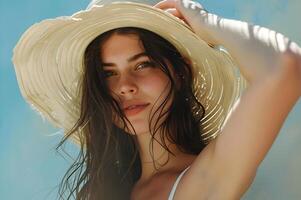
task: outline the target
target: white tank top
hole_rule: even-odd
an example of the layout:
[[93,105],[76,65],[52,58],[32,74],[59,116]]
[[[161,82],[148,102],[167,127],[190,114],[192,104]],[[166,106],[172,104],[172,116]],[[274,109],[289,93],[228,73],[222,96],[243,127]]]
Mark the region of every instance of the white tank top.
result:
[[169,196],[168,199],[169,200],[173,200],[173,198],[175,194],[176,189],[179,182],[183,175],[187,170],[187,168],[188,170],[190,166],[189,165],[186,169],[181,172],[181,173],[177,178],[173,186]]

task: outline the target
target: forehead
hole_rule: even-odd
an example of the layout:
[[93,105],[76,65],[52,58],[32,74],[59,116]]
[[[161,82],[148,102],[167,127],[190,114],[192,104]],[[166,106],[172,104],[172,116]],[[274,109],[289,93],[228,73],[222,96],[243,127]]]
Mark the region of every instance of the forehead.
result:
[[123,35],[113,34],[113,35],[109,37],[106,41],[101,44],[100,49],[101,59],[104,61],[124,57],[128,57],[128,55],[133,55],[140,52],[144,51],[144,47],[139,38],[137,35],[131,34]]

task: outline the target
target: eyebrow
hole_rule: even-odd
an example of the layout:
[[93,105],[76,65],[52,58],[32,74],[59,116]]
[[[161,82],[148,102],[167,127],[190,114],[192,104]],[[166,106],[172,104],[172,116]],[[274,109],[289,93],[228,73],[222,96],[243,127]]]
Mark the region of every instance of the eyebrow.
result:
[[[128,64],[129,62],[133,62],[133,61],[138,59],[139,58],[144,56],[148,56],[149,55],[145,52],[140,52],[142,53],[139,53],[127,59]],[[116,66],[116,64],[114,63],[101,63],[101,64],[103,67],[108,66]]]

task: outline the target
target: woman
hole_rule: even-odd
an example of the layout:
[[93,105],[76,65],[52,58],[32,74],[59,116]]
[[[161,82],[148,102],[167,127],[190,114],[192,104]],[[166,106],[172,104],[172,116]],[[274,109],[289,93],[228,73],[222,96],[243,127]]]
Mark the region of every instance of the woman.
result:
[[[87,91],[83,98],[87,110],[82,111],[85,117],[79,124],[84,124],[92,113],[88,109],[94,109],[99,107],[92,98],[99,98],[98,103],[109,104],[99,111],[99,119],[95,118],[95,128],[107,126],[106,124],[100,125],[99,122],[113,118],[113,123],[130,135],[136,135],[135,140],[139,153],[139,158],[128,180],[138,172],[139,179],[135,184],[133,199],[146,199],[150,197],[139,195],[149,195],[145,191],[152,187],[157,187],[159,179],[171,181],[178,172],[192,162],[205,145],[200,142],[200,127],[192,115],[191,105],[198,105],[198,111],[202,109],[192,92],[192,73],[190,67],[170,43],[151,32],[141,29],[131,27],[114,29],[101,35],[91,42],[85,52],[86,70],[84,80],[83,91]],[[99,133],[95,131],[91,136],[86,135],[92,139],[96,149],[90,151],[97,152],[103,152],[104,146],[98,145],[105,139],[100,137],[98,143],[94,140],[98,137],[93,135]],[[130,142],[125,142],[124,151],[128,148]],[[116,170],[107,176],[111,180]],[[122,135],[117,135],[119,141],[124,140]],[[165,138],[170,137],[176,144],[172,143]],[[130,162],[124,159],[119,165]],[[176,157],[169,155],[166,149],[172,154],[176,154]],[[101,74],[100,78],[93,76],[95,74]],[[116,179],[120,179],[122,173],[117,175]],[[111,112],[111,106],[113,110],[113,116],[109,116]],[[111,143],[107,148],[115,148]],[[119,48],[121,44],[128,48]],[[97,91],[101,91],[102,96],[100,97]],[[128,168],[129,164],[125,164],[124,169]],[[186,152],[181,152],[179,148],[182,148]],[[97,187],[97,183],[90,186]],[[127,155],[118,155],[122,158]],[[91,160],[91,166],[95,162]],[[106,180],[106,186],[110,185]],[[164,141],[159,138],[165,137]]]
[[[154,6],[164,10],[186,22],[198,36],[212,46],[223,45],[234,59],[243,75],[249,81],[249,86],[227,115],[227,119],[219,122],[222,126],[219,136],[210,138],[210,142],[206,144],[206,138],[201,138],[200,133],[204,132],[203,120],[206,116],[206,105],[200,104],[197,92],[202,92],[201,88],[196,90],[195,80],[198,76],[193,67],[194,57],[183,56],[175,46],[154,32],[135,27],[126,28],[116,27],[102,33],[89,42],[86,48],[79,48],[83,53],[84,69],[80,99],[80,109],[79,118],[61,143],[77,134],[81,145],[81,154],[65,176],[65,184],[61,188],[61,198],[68,186],[72,195],[76,195],[77,199],[239,199],[251,184],[259,165],[274,141],[287,115],[300,96],[301,86],[300,50],[298,46],[281,35],[277,34],[274,41],[273,35],[269,30],[232,20],[223,19],[204,10],[200,4],[189,1],[180,1],[166,0]],[[67,124],[66,113],[54,113],[51,119],[62,119]],[[36,100],[36,106],[44,112],[48,107],[42,107]],[[63,46],[58,46],[59,51],[67,58]],[[48,75],[53,78],[67,79],[67,77]],[[15,56],[15,66],[22,58]],[[16,49],[17,56],[21,48],[22,43]],[[45,43],[34,43],[38,46]],[[74,185],[68,185],[69,180]],[[42,63],[47,63],[45,58]],[[48,49],[52,49],[49,43]],[[60,58],[56,57],[56,63]],[[54,29],[49,28],[46,32]]]

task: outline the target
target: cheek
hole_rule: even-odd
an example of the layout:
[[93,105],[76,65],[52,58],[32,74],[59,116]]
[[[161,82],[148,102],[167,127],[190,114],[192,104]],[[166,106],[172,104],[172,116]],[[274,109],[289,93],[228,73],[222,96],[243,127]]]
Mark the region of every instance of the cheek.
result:
[[159,94],[163,92],[163,90],[167,90],[168,89],[167,86],[169,82],[169,78],[162,72],[159,73],[151,74],[146,77],[139,79],[139,85],[142,87],[139,87],[145,91],[143,92],[146,92],[151,95],[158,94],[159,92]]
[[[146,96],[152,103],[154,107],[153,111],[149,114],[151,115],[155,114],[154,118],[160,117],[159,116],[159,112],[154,113],[157,109],[162,108],[163,108],[163,112],[169,109],[173,100],[173,97],[168,97],[168,100],[164,106],[164,107],[159,107],[163,105],[162,104],[166,99],[170,90],[171,85],[169,79],[166,74],[160,75],[157,74],[156,76],[151,76],[143,81],[143,85],[141,82],[140,88]],[[164,120],[164,118],[161,119]]]

